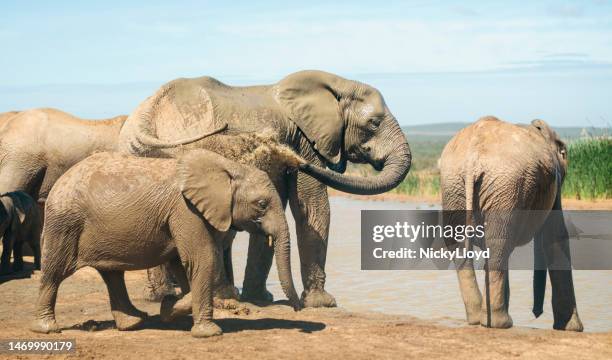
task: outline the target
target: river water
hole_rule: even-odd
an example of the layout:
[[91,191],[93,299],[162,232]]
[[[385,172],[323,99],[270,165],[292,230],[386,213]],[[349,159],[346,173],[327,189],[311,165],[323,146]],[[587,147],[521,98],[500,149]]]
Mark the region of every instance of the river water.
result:
[[[363,201],[333,196],[330,201],[332,216],[326,269],[327,275],[326,289],[335,296],[338,305],[352,311],[373,311],[391,314],[405,314],[453,326],[464,325],[465,315],[455,271],[447,270],[363,271],[360,265],[360,210],[389,210],[440,209],[436,204],[383,201]],[[574,280],[579,314],[587,332],[612,331],[612,270],[600,271],[574,271]],[[551,291],[549,281],[546,296],[544,314],[536,320],[532,314],[532,270],[512,270],[510,274],[511,292],[510,313],[516,326],[551,329],[553,323],[550,297]],[[234,268],[237,286],[241,288],[248,245],[248,234],[241,233],[234,243]],[[299,259],[292,217],[288,211],[292,240],[292,264],[294,280],[299,293],[302,289],[299,266]],[[268,281],[268,288],[278,300],[284,298],[274,266]],[[479,271],[479,282],[483,291],[483,273]]]

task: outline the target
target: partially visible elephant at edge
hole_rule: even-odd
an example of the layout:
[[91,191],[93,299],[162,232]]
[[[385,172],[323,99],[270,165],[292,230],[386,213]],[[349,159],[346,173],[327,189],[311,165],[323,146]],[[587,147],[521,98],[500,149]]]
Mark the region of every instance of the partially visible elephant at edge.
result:
[[26,242],[33,252],[35,269],[40,269],[40,240],[42,228],[42,216],[36,203],[29,195],[23,192],[10,192],[8,193],[0,194],[0,237],[2,237],[2,253],[0,265],[0,274],[7,274],[11,272],[10,263],[10,257],[12,252],[14,260],[12,271],[21,271],[23,268],[23,246]]
[[12,191],[24,191],[37,201],[44,201],[53,185],[62,174],[75,164],[97,151],[114,151],[119,133],[127,116],[119,116],[104,120],[84,120],[56,109],[45,108],[0,114],[0,193]]
[[10,111],[8,112],[0,113],[0,132],[4,125],[4,124],[8,123],[9,119],[18,114],[21,111]]
[[[460,131],[445,147],[441,156],[440,169],[443,210],[457,210],[447,213],[445,221],[450,224],[484,225],[484,238],[471,239],[462,244],[446,238],[448,248],[477,246],[490,249],[490,256],[485,265],[486,276],[484,300],[479,290],[472,261],[456,261],[459,284],[466,311],[468,323],[497,328],[509,328],[514,324],[508,312],[509,300],[508,259],[514,248],[528,243],[533,238],[540,239],[534,245],[537,263],[539,254],[549,269],[553,294],[554,329],[582,331],[583,327],[577,311],[572,276],[568,234],[563,220],[561,200],[561,188],[567,169],[567,151],[565,145],[551,128],[542,120],[534,120],[529,126],[514,125],[490,116],[481,119]],[[535,308],[539,307],[537,298],[543,298],[545,280],[534,287]],[[554,268],[563,257],[568,262],[561,268]],[[541,277],[542,269],[535,270],[535,277]]]
[[[59,283],[80,268],[90,266],[99,271],[108,288],[112,313],[119,331],[133,329],[141,324],[146,314],[136,309],[129,299],[124,280],[124,271],[142,269],[168,263],[183,292],[192,294],[193,316],[194,323],[191,332],[194,337],[206,337],[221,334],[221,329],[212,322],[213,304],[213,283],[224,236],[228,231],[241,230],[261,234],[266,246],[271,246],[276,256],[281,286],[295,310],[299,309],[300,301],[293,284],[291,272],[289,230],[281,201],[268,176],[262,171],[236,163],[210,151],[196,150],[183,153],[176,159],[162,159],[140,158],[114,153],[98,153],[84,160],[72,168],[57,181],[50,194],[46,206],[47,217],[44,229],[43,266],[35,321],[31,330],[44,333],[59,331],[54,312]],[[293,167],[297,167],[302,160],[295,156]]]
[[[301,171],[288,174],[276,185],[283,204],[288,200],[295,220],[304,289],[302,296],[305,307],[336,306],[335,298],[325,291],[325,267],[330,219],[330,211],[326,185],[346,192],[360,194],[375,194],[387,191],[397,186],[407,175],[411,162],[411,154],[407,140],[397,121],[388,108],[380,92],[371,86],[322,71],[302,71],[289,75],[275,84],[243,87],[228,86],[211,77],[177,79],[164,85],[130,114],[120,134],[118,148],[120,152],[147,157],[173,157],[182,150],[167,145],[177,141],[197,138],[199,134],[227,126],[226,134],[271,131],[279,142],[288,146],[309,162],[301,166]],[[242,298],[248,300],[272,300],[272,295],[266,290],[266,281],[272,262],[272,251],[255,235],[251,235]],[[355,163],[368,163],[381,172],[374,176],[366,177],[343,174],[348,161]],[[191,149],[206,147],[196,140],[183,148]]]

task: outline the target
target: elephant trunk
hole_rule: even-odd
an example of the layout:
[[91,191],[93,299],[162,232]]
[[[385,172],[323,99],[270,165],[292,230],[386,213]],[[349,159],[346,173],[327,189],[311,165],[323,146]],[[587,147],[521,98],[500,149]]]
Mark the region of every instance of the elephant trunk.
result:
[[310,164],[306,164],[299,166],[302,171],[315,178],[324,184],[341,191],[349,193],[364,195],[370,195],[383,193],[392,189],[399,185],[404,179],[408,173],[411,165],[411,152],[407,141],[398,124],[388,133],[389,145],[397,144],[393,150],[388,154],[384,161],[381,172],[377,176],[367,177],[343,174],[340,174],[329,169]]
[[[274,252],[276,259],[278,274],[281,286],[290,303],[296,311],[301,308],[300,301],[294,286],[291,270],[290,255],[290,240],[288,226],[286,222],[281,229],[275,233],[270,234],[274,239]],[[285,216],[283,212],[280,217],[284,219]]]
[[547,279],[547,271],[543,246],[543,231],[539,231],[534,237],[534,263],[533,286],[533,305],[532,312],[537,319],[543,312],[544,299]]

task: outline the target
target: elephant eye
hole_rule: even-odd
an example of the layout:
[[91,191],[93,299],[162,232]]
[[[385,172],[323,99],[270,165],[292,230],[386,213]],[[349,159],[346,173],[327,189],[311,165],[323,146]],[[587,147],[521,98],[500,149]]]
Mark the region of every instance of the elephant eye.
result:
[[257,206],[260,208],[258,209],[265,210],[267,208],[268,204],[267,200],[261,199],[259,201],[258,199]]
[[380,125],[383,119],[381,118],[383,117],[374,117],[369,120],[369,125],[372,130],[377,130]]

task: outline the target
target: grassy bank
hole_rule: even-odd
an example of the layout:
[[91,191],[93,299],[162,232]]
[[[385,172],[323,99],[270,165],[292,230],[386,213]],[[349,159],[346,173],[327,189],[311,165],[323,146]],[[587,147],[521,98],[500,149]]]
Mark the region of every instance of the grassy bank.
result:
[[563,197],[567,198],[582,199],[608,199],[612,198],[612,138],[609,137],[605,138],[592,138],[579,140],[569,144],[568,149],[569,162],[568,171],[563,188]]

